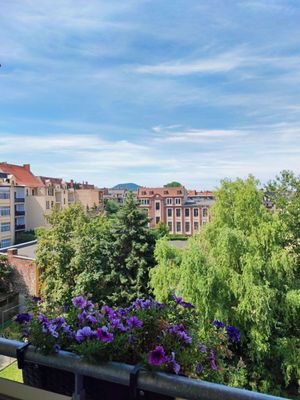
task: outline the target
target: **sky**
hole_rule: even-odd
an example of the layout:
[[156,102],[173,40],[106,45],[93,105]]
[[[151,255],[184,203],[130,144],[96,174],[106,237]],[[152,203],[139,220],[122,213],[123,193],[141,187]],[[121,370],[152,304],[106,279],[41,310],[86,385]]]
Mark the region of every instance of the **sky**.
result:
[[190,189],[214,189],[223,178],[246,178],[250,173],[265,183],[285,168],[300,174],[300,0],[55,0],[0,0],[0,161],[18,164],[30,163],[33,174],[90,182],[102,187],[109,187],[122,182],[133,182],[145,186],[160,186],[175,179]]

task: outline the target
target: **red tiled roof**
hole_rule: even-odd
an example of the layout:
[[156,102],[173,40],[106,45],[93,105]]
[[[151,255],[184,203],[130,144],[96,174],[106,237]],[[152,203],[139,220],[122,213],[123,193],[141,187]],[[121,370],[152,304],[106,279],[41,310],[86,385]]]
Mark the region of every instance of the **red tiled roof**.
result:
[[50,181],[48,182],[52,184],[61,185],[63,182],[64,181],[60,178],[56,178],[41,176],[38,177],[42,180],[42,181],[45,185],[47,180],[48,181]]
[[[179,197],[184,195],[186,191],[184,187],[170,187],[152,188],[140,187],[138,190],[138,197],[149,197],[157,195],[157,194],[163,197]],[[178,191],[181,191],[181,194],[178,194]]]
[[33,187],[37,187],[44,186],[42,182],[30,172],[30,164],[24,164],[23,166],[11,164],[5,163],[7,162],[3,162],[1,163],[0,164],[0,171],[6,173],[10,174],[15,176],[17,185],[21,185]]

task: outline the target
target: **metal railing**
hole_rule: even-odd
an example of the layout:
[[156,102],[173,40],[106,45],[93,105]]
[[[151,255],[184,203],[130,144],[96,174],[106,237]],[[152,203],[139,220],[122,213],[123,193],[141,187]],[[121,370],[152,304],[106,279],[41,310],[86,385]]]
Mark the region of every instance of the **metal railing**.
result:
[[[196,400],[279,400],[283,398],[273,396],[242,389],[239,389],[195,379],[158,372],[150,372],[145,370],[141,370],[138,375],[137,384],[138,389],[180,398]],[[54,355],[44,355],[36,351],[33,346],[29,346],[26,350],[24,357],[25,361],[71,372],[75,374],[75,385],[73,399],[80,400],[84,400],[83,381],[83,376],[86,376],[127,386],[130,384],[130,374],[135,367],[128,365],[115,362],[111,362],[96,364],[88,363],[79,356],[73,353],[62,351]],[[0,338],[0,354],[12,357],[16,357],[16,351],[24,344],[21,342]]]

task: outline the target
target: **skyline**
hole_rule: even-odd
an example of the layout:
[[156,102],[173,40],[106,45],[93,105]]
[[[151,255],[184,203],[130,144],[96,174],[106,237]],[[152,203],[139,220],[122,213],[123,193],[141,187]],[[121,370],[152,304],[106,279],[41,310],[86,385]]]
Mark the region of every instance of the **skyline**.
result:
[[298,23],[300,15],[300,3],[292,0],[251,1],[243,0],[198,2],[193,0],[165,2],[143,0],[113,1],[98,1],[44,0],[37,2],[30,0],[3,0],[0,19],[0,161],[17,164],[30,163],[33,174],[92,182],[102,188],[124,182],[133,182],[145,186],[159,186],[175,179],[189,188],[201,190],[214,189],[222,178],[246,177],[251,173],[265,183],[285,168],[300,174],[300,96],[297,86],[300,82],[300,28]]

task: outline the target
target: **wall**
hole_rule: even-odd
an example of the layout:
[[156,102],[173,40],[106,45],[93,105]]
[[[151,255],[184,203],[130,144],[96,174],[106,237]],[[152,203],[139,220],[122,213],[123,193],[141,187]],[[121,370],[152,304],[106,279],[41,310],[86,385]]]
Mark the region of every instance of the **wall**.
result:
[[38,269],[34,262],[34,259],[22,256],[17,256],[18,250],[16,249],[8,249],[7,254],[8,261],[10,265],[14,271],[14,277],[13,277],[15,288],[21,295],[29,295],[31,296],[38,295]]

